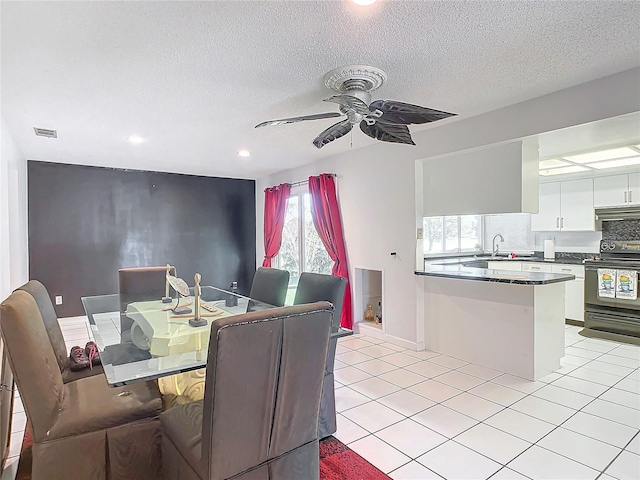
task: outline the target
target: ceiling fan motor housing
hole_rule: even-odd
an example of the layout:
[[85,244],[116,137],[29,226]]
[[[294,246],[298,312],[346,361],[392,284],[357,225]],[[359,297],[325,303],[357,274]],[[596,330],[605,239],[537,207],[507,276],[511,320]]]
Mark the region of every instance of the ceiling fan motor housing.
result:
[[360,99],[368,105],[371,101],[371,97],[370,92],[374,91],[382,86],[387,81],[387,74],[382,70],[373,66],[361,65],[352,65],[334,69],[326,74],[324,80],[325,86],[342,94],[350,95]]

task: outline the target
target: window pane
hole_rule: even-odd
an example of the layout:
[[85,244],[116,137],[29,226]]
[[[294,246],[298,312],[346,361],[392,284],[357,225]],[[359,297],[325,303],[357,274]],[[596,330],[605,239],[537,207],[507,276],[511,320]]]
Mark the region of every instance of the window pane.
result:
[[302,196],[304,203],[304,265],[303,264],[304,271],[330,275],[332,269],[333,263],[317,232],[313,223],[311,212],[311,198],[309,194]]
[[460,216],[460,247],[461,251],[474,251],[481,250],[481,216]]
[[451,216],[449,217],[445,217],[445,252],[450,253],[454,253],[459,251],[458,232],[458,216]]
[[443,217],[425,217],[423,220],[423,224],[424,254],[432,254],[443,253],[443,231],[442,229]]
[[299,262],[299,203],[299,196],[291,196],[288,200],[286,209],[281,248],[278,255],[278,263],[279,269],[290,271],[289,291],[295,291],[295,286],[297,285],[301,269]]

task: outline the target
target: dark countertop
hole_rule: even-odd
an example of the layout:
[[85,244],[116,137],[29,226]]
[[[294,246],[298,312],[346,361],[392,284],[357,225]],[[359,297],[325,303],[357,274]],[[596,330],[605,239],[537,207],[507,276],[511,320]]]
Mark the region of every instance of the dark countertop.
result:
[[555,264],[561,264],[584,265],[585,257],[557,257],[554,259],[547,260],[540,256],[521,256],[511,259],[501,255],[494,257],[487,255],[472,256],[447,257],[435,258],[425,258],[425,265],[461,265],[476,266],[482,268],[487,268],[481,264],[489,261],[510,262],[531,262]]
[[425,264],[424,271],[415,271],[415,275],[443,277],[459,279],[523,285],[543,285],[574,280],[575,275],[545,273],[541,272],[526,272],[470,267],[462,265],[445,265]]

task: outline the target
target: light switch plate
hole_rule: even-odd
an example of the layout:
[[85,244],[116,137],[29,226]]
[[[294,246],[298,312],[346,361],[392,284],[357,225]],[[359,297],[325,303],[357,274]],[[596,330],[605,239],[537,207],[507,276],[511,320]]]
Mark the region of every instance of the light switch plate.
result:
[[55,304],[58,305],[62,305],[63,301],[63,297],[61,296],[55,296]]
[[417,228],[417,238],[418,240],[423,239],[423,228]]

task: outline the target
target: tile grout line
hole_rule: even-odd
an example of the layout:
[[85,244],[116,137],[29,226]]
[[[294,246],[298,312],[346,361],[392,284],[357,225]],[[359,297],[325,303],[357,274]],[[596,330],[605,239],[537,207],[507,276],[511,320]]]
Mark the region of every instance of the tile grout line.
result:
[[[491,383],[499,385],[505,388],[509,388],[510,389],[518,392],[524,394],[524,397],[512,403],[498,411],[483,420],[468,428],[459,433],[453,437],[447,439],[453,441],[457,444],[461,445],[459,442],[455,441],[455,438],[461,435],[472,428],[480,424],[485,424],[485,421],[492,417],[509,408],[513,405],[530,396],[543,400],[548,401],[567,408],[571,408],[572,410],[576,410],[570,417],[566,419],[558,425],[554,425],[553,423],[546,421],[532,415],[528,415],[527,413],[516,411],[518,410],[512,410],[521,413],[537,420],[542,421],[554,426],[554,428],[535,442],[527,442],[532,444],[518,455],[507,462],[507,464],[503,464],[481,453],[476,451],[469,447],[462,445],[464,447],[494,462],[502,466],[502,468],[495,472],[492,476],[498,473],[503,468],[511,468],[507,466],[525,452],[535,445],[537,445],[541,448],[551,451],[537,444],[548,435],[559,428],[567,422],[567,421],[578,413],[583,411],[583,409],[592,403],[614,387],[616,385],[634,373],[638,368],[634,369],[626,375],[622,377],[613,385],[609,386],[600,384],[596,382],[591,382],[588,380],[581,379],[578,377],[570,377],[574,378],[592,383],[606,387],[608,388],[599,395],[595,397],[585,405],[579,409],[574,409],[565,405],[545,399],[540,397],[536,397],[533,393],[545,387],[544,386],[537,390],[530,393],[522,392],[518,390],[505,386],[506,385],[497,384],[497,382],[490,382],[498,377],[494,377],[493,379],[489,380],[483,379],[479,377],[474,376],[474,375],[463,372],[458,372],[468,375],[484,380],[484,382],[471,388],[476,388],[481,385],[483,385],[487,383]],[[398,422],[395,422],[375,432],[371,432],[362,426],[347,417],[344,417],[365,431],[370,433],[368,434],[374,436],[396,450],[408,457],[410,456],[405,453],[400,451],[396,448],[386,442],[382,439],[376,435],[376,433],[390,427],[407,419],[411,419],[416,415],[429,409],[436,405],[441,405],[446,408],[451,408],[445,405],[442,405],[444,402],[456,397],[464,393],[468,393],[493,403],[497,403],[479,396],[473,394],[468,391],[471,389],[463,390],[459,393],[441,402],[437,402],[433,405],[425,409],[418,412],[411,416],[407,416],[397,411],[390,407],[387,407],[406,417]],[[584,367],[589,364],[589,363],[598,359],[604,355],[608,354],[620,346],[618,345],[612,349],[605,352],[598,352],[598,351],[583,349],[585,350],[600,354],[595,357],[591,359],[585,359],[589,361],[584,364],[573,370]],[[401,390],[408,390],[412,385],[408,387],[401,387],[397,385],[396,386],[400,387],[400,390],[377,398],[378,399],[373,399],[365,394],[362,393],[355,390],[354,391],[368,398],[372,401],[376,402],[380,399],[393,394]],[[434,377],[426,377],[427,380],[435,380],[439,376],[444,375],[453,371],[457,371],[461,368],[465,367],[470,364],[473,365],[477,365],[472,363],[467,363],[467,364],[454,368],[452,368],[447,372],[442,373]],[[559,373],[560,377],[550,382],[541,382],[546,384],[545,386],[550,385],[564,377],[570,374],[572,370],[565,374],[560,374]],[[576,460],[557,453],[556,452],[552,452],[579,464],[584,465],[588,468],[597,471],[597,470]],[[602,419],[614,422],[615,423],[620,423],[613,420],[598,416],[599,415],[588,414]],[[586,395],[582,392],[577,392],[573,390],[562,387],[556,387],[558,388],[562,388],[566,390],[584,395]],[[406,369],[406,367],[420,362],[415,362],[404,367],[399,367],[392,371],[396,371],[399,369]],[[419,455],[421,456],[443,444],[438,445],[434,447]],[[436,432],[428,427],[427,427],[419,422],[418,423],[424,427],[440,435],[442,435],[438,432]],[[469,416],[465,414],[454,409],[451,409],[460,415]],[[341,413],[349,410],[353,408],[357,408],[357,407],[365,404],[361,404],[342,411]],[[372,375],[371,378],[375,378],[386,373],[390,373],[391,371],[381,374],[377,375]],[[353,384],[343,385],[347,387],[354,384],[358,383],[360,382],[353,382]],[[503,431],[498,428],[496,429],[502,431],[509,435],[513,435],[508,432]],[[624,447],[618,454],[616,458],[624,451]],[[600,476],[605,471],[608,466],[600,472]],[[419,462],[418,463],[426,468],[429,468]],[[411,461],[417,461],[418,456]],[[355,365],[348,365],[357,368],[357,364]],[[353,351],[357,351],[359,349],[350,349]],[[583,435],[578,432],[574,432],[571,430],[574,433],[578,434]],[[423,359],[422,361],[427,361],[430,359]],[[432,401],[434,401],[426,397],[422,397]],[[593,438],[586,435],[583,436],[589,438]],[[477,420],[472,417],[468,417],[474,420]],[[497,428],[492,426],[487,424],[490,427]],[[616,449],[620,447],[614,446]],[[385,356],[377,358],[380,359]],[[385,381],[384,378],[380,380]],[[359,347],[362,348],[368,348],[366,347]],[[399,351],[394,353],[400,353]],[[435,358],[434,356],[429,358]],[[358,363],[364,363],[363,361]],[[423,381],[418,383],[424,383]],[[444,384],[448,386],[452,385]],[[371,402],[365,402],[366,404]],[[597,439],[593,440],[601,441]],[[521,438],[519,437],[516,436],[516,438]],[[578,346],[574,348],[579,348]],[[601,373],[606,373],[605,371]],[[365,381],[364,379],[360,381]],[[457,388],[456,386],[452,388]],[[592,395],[587,395],[589,397]],[[586,411],[582,413],[587,413]],[[632,439],[636,436],[634,435]],[[409,392],[412,393],[416,394],[413,392]],[[446,441],[442,443],[446,443]],[[393,382],[386,382],[389,383]],[[606,443],[609,445],[611,444]],[[366,437],[361,438],[367,438]],[[345,347],[348,348],[350,347]],[[418,357],[413,357],[416,358]],[[580,357],[583,358],[585,357]],[[627,357],[622,357],[625,358]],[[369,372],[364,372],[367,373]],[[414,373],[416,372],[411,372]],[[501,376],[503,375],[498,375]],[[619,375],[614,375],[617,376]],[[438,382],[441,383],[443,382]],[[616,402],[611,402],[614,403]],[[620,404],[615,404],[618,405]],[[417,420],[412,420],[415,421]],[[605,443],[607,442],[602,442]],[[400,468],[402,467],[397,467]],[[522,472],[517,472],[520,473]]]

